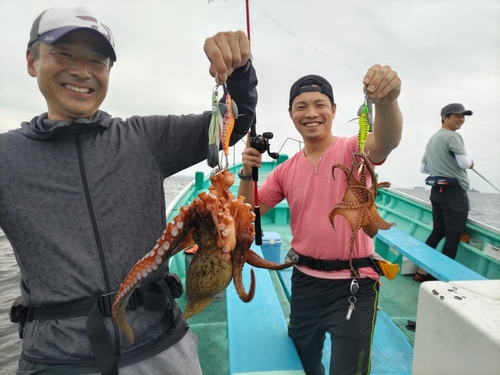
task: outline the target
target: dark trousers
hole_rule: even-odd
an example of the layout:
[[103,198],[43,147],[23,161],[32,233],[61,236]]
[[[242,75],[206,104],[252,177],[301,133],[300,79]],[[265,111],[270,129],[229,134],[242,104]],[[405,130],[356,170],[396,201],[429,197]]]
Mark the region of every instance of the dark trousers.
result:
[[432,205],[433,225],[433,230],[425,243],[431,247],[436,248],[443,237],[445,241],[442,251],[443,254],[453,259],[455,259],[461,235],[465,230],[469,207],[468,199],[466,191],[459,186],[442,187],[434,186],[431,190],[430,200]]
[[349,321],[345,320],[350,304],[348,300],[351,295],[350,289],[351,279],[333,280],[310,277],[294,268],[292,276],[291,310],[290,317],[289,334],[295,344],[306,375],[325,375],[325,369],[321,362],[326,332],[330,333],[332,342],[329,375],[360,375],[369,374],[372,337],[375,324],[378,298],[379,285],[377,281],[367,278],[358,279],[360,287],[356,297],[355,309]]

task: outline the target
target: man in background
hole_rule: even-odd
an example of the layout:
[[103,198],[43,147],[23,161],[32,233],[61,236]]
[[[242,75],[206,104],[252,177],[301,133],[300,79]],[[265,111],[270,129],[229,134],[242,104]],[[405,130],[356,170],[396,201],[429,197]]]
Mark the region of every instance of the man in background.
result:
[[[466,169],[472,169],[474,165],[473,161],[467,154],[463,139],[457,132],[462,126],[465,121],[465,116],[470,116],[474,113],[459,103],[451,103],[442,108],[441,113],[442,127],[429,139],[421,164],[421,173],[431,174],[426,180],[426,184],[432,186],[430,198],[432,206],[433,224],[433,229],[425,243],[435,249],[443,237],[446,239],[441,253],[451,258],[455,259],[462,232],[465,231],[469,207],[467,192],[469,188],[469,181]],[[424,270],[419,268],[414,276],[414,281],[421,282],[435,279]]]

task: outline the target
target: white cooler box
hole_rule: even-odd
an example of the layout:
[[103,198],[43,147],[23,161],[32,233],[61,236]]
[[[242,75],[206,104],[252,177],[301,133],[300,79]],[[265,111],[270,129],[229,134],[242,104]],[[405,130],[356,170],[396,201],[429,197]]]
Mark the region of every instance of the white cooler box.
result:
[[500,375],[500,280],[485,280],[483,281],[452,281],[447,283],[439,281],[429,281],[422,284],[419,291],[412,375]]

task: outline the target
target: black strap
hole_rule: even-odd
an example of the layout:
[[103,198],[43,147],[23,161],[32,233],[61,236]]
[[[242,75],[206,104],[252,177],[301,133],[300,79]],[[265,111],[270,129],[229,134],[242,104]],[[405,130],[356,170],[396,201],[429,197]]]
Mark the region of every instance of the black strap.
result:
[[[93,297],[42,307],[30,307],[27,313],[26,321],[39,320],[50,320],[71,318],[88,316],[94,305],[96,305],[102,316],[111,316],[111,308],[115,298],[116,293],[107,293],[109,294],[104,294],[99,297]],[[139,305],[143,304],[142,292],[140,288],[136,288],[133,292],[131,297],[128,302],[127,307],[132,309]]]
[[[29,322],[33,320],[49,320],[71,318],[88,316],[95,303],[102,316],[110,316],[116,293],[114,292],[101,295],[100,297],[91,297],[43,307],[31,307],[22,312],[24,320]],[[134,290],[127,304],[127,308],[132,309],[141,304],[146,310],[155,311],[164,311],[172,307],[168,301],[172,301],[182,295],[182,285],[179,280],[178,285],[172,280],[172,274],[167,274],[165,278],[159,281],[151,283],[158,286],[160,293],[145,290],[141,287]],[[157,298],[160,296],[165,296],[168,298]],[[173,293],[172,288],[175,289]]]
[[87,319],[86,326],[87,335],[89,339],[97,364],[102,375],[118,375],[118,370],[117,359],[111,339],[107,333],[106,327],[102,316],[99,310],[97,301],[91,309]]
[[[111,315],[111,308],[116,293],[108,293],[97,298],[93,297],[45,307],[30,308],[27,313],[26,321],[39,320],[51,320],[87,316],[86,329],[90,344],[95,356],[97,364],[102,375],[118,375],[117,357],[113,343],[107,332],[103,317]],[[174,316],[174,297],[166,281],[163,279],[149,284],[151,291],[146,291],[141,288],[135,289],[128,303],[128,308],[133,308],[141,304],[145,309],[153,311],[165,311],[167,315],[171,318],[172,326],[176,328],[176,322]]]
[[[351,269],[350,268],[349,260],[322,260],[302,255],[300,255],[298,260],[296,264],[305,266],[314,269],[322,271],[338,271],[347,269]],[[355,270],[364,267],[373,267],[373,262],[369,256],[364,258],[358,258],[352,259],[352,264]]]

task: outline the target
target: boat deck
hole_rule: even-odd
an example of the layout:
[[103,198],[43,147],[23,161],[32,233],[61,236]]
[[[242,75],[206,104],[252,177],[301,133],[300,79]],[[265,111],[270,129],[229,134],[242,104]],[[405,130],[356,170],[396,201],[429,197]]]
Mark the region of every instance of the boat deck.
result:
[[[398,282],[394,283],[382,277],[379,301],[379,310],[383,312],[379,319],[381,328],[376,329],[376,333],[385,337],[374,337],[374,348],[371,373],[375,375],[388,374],[411,374],[411,352],[395,354],[391,360],[391,350],[394,346],[394,340],[407,341],[412,347],[414,340],[414,333],[406,328],[407,320],[416,320],[416,311],[418,290],[421,284],[414,282],[410,275],[406,276],[397,275]],[[198,350],[201,366],[205,375],[225,375],[230,373],[227,326],[226,299],[215,301],[203,312],[189,319],[188,322],[192,330],[198,337]],[[288,322],[289,310],[287,277],[279,277],[278,273],[284,271],[267,271],[270,275],[276,294],[281,306],[284,319]],[[171,267],[172,271],[177,273],[184,279],[185,265],[184,254],[180,253],[174,257]],[[391,332],[385,328],[390,320],[395,323],[404,335],[391,336]],[[329,363],[329,348],[330,342],[328,338],[325,343],[325,349],[323,361],[327,367]],[[281,258],[283,259],[289,247],[289,239],[284,238],[281,250]],[[187,302],[185,294],[176,300],[183,311]],[[404,363],[407,368],[401,368],[400,358],[402,355],[406,357]],[[267,314],[264,310],[261,314]]]
[[[201,365],[204,375],[225,375],[229,374],[228,346],[227,333],[226,300],[219,300],[212,303],[201,313],[190,318],[188,322],[191,329],[199,339],[198,344],[198,352]],[[184,293],[177,301],[182,311],[188,302]]]

